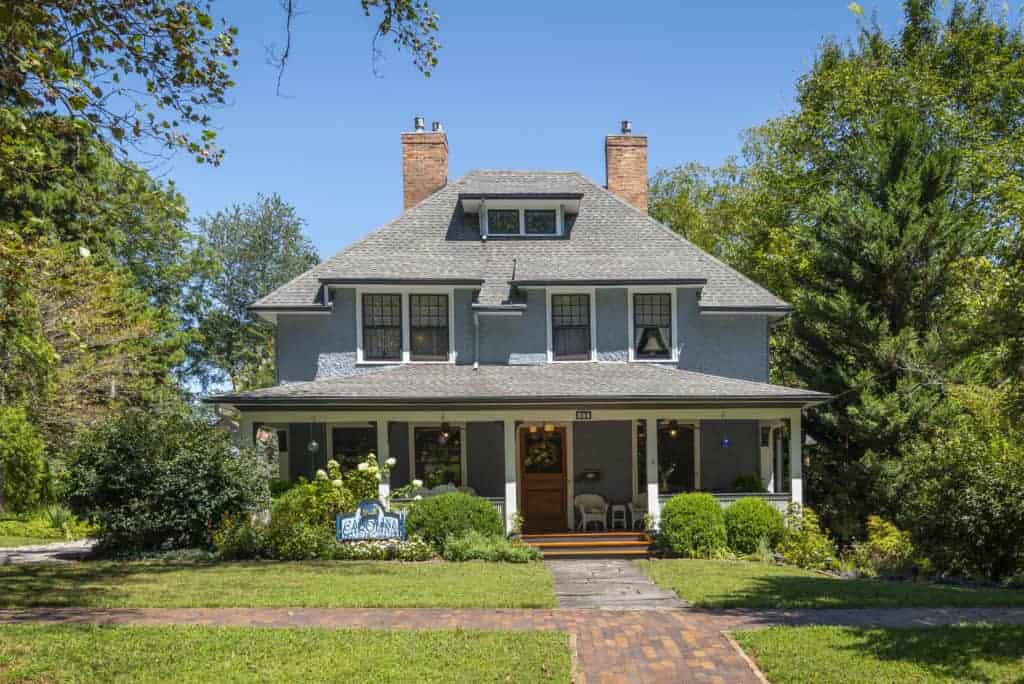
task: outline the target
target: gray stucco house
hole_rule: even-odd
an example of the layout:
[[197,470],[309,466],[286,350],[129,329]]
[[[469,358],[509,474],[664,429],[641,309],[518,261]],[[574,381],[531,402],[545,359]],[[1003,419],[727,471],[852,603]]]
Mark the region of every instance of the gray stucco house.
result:
[[[419,478],[429,487],[448,484],[471,488],[500,507],[510,528],[518,511],[528,532],[576,530],[575,495],[592,492],[658,519],[661,503],[674,492],[710,490],[725,503],[741,496],[763,496],[779,507],[802,499],[800,433],[801,409],[827,399],[827,395],[769,384],[769,330],[791,307],[647,215],[647,138],[631,134],[629,123],[605,141],[607,184],[603,187],[574,172],[479,170],[448,182],[448,139],[438,123],[428,132],[417,117],[415,131],[402,134],[405,211],[400,216],[252,305],[252,310],[276,327],[277,385],[209,399],[238,408],[246,440],[261,426],[279,431],[282,477],[310,477],[331,458],[352,464],[370,452],[397,462],[381,494]],[[757,479],[765,491],[749,492]]]

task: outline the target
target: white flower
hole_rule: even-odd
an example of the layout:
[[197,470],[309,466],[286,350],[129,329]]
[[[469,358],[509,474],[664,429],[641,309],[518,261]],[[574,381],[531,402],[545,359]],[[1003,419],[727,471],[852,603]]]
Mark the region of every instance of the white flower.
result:
[[413,497],[413,500],[416,501],[422,500],[422,495],[417,495]]
[[415,488],[419,488],[423,487],[423,481],[420,479],[413,479],[411,483]]
[[327,480],[328,476],[325,470],[321,469],[316,470],[315,478],[318,480]]
[[332,481],[332,485],[335,487],[339,488],[343,487],[343,481],[340,479],[336,479]]
[[329,468],[336,468],[340,467],[340,465],[336,460],[332,459],[327,462],[328,469]]
[[79,255],[83,258],[89,258],[91,255],[91,251],[87,247],[83,246],[79,246],[78,251]]
[[397,461],[394,457],[389,457],[385,462],[386,466],[392,467],[396,465]]
[[381,474],[378,472],[379,473],[374,473],[375,478],[379,483],[382,479]]
[[369,467],[369,463],[365,462],[360,462],[357,467],[359,471],[366,471]]

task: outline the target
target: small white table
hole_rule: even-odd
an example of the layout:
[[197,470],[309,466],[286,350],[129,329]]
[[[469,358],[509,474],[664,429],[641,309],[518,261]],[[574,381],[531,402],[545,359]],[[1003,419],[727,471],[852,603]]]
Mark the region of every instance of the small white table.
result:
[[612,504],[610,508],[611,512],[611,522],[610,529],[628,529],[627,514],[627,506],[624,504]]

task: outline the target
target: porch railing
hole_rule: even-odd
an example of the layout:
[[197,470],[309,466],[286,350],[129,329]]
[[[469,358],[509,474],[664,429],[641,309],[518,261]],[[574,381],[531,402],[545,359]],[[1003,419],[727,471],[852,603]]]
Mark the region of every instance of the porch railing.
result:
[[[505,501],[503,497],[483,497],[495,507],[504,522],[505,517]],[[407,507],[415,500],[410,498],[392,498],[390,501],[390,508],[393,510],[399,510]]]
[[[790,501],[790,493],[786,492],[780,493],[758,492],[710,492],[718,501],[723,508],[740,499],[747,498],[760,498],[766,501],[775,508],[785,513]],[[675,495],[663,494],[659,496],[659,504],[663,507],[668,500]]]

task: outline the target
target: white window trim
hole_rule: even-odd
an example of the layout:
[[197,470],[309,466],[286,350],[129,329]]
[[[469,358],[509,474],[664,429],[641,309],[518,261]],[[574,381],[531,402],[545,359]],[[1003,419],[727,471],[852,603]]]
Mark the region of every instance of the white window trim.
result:
[[[546,299],[546,338],[547,359],[549,363],[589,363],[597,361],[597,349],[596,334],[597,326],[596,303],[596,287],[562,287],[555,289],[548,288],[545,295]],[[590,359],[555,359],[553,351],[553,322],[552,297],[558,295],[571,295],[573,294],[589,294],[590,310]]]
[[[630,287],[627,291],[627,329],[629,344],[628,361],[638,363],[678,363],[679,359],[678,318],[677,293],[676,288],[654,288],[640,287],[636,288]],[[634,294],[670,294],[671,329],[672,341],[670,358],[661,359],[638,359],[635,355],[634,324]]]
[[[514,237],[547,238],[564,236],[564,223],[565,209],[564,204],[547,200],[486,200],[481,202],[479,213],[479,222],[481,234],[486,237]],[[556,229],[554,233],[548,234],[526,234],[525,217],[526,209],[555,210],[556,214]],[[519,216],[519,232],[514,234],[504,233],[490,234],[487,211],[491,209],[503,210],[502,209],[518,210]]]
[[[386,285],[361,286],[356,288],[356,339],[357,365],[427,364],[453,364],[455,360],[455,328],[454,324],[455,294],[455,287],[419,286],[407,286],[395,287]],[[364,294],[389,294],[400,295],[402,329],[401,358],[397,360],[377,360],[364,358],[363,341],[362,303]],[[448,327],[449,347],[447,360],[411,360],[411,344],[409,303],[411,294],[435,294],[448,296]]]
[[[440,428],[442,422],[409,422],[408,427],[408,460],[409,482],[416,478],[415,447],[415,428]],[[461,432],[460,443],[460,464],[462,487],[468,486],[467,436],[468,438],[467,426],[466,422],[457,422],[445,421],[452,427],[458,428]]]
[[[676,421],[681,426],[686,426],[692,428],[694,433],[694,491],[701,491],[701,432],[699,420],[685,421]],[[644,492],[638,490],[638,455],[637,451],[638,425],[641,419],[633,419],[632,424],[632,469],[631,474],[633,497]]]

